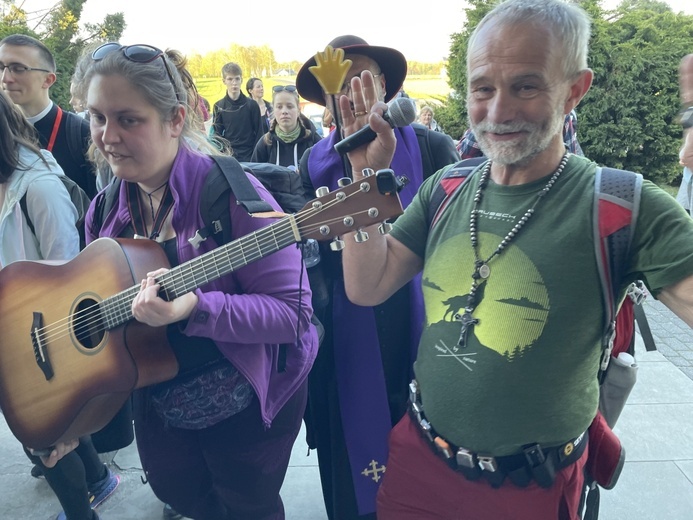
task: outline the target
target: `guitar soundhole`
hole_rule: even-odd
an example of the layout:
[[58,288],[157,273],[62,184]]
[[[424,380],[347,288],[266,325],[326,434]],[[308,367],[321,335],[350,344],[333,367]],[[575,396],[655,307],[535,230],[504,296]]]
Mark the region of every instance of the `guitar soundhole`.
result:
[[105,334],[105,327],[104,327],[100,308],[97,301],[90,299],[86,299],[77,304],[74,315],[73,326],[74,335],[78,341],[84,348],[89,349],[97,347],[101,342]]

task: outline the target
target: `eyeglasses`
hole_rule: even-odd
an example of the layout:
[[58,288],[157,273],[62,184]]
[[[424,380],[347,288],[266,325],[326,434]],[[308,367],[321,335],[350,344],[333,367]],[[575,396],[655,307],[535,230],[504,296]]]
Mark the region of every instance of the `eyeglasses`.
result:
[[166,72],[174,91],[177,101],[182,104],[172,73],[166,60],[163,51],[153,46],[142,44],[123,46],[115,42],[110,42],[102,45],[93,51],[92,56],[93,61],[100,61],[113,52],[120,50],[127,59],[136,63],[150,63],[161,57]]
[[38,71],[48,73],[52,72],[50,70],[30,67],[19,64],[12,64],[8,65],[0,64],[0,74],[4,74],[5,71],[8,70],[15,76],[20,76],[30,71]]
[[[360,74],[358,74],[346,81],[343,84],[340,91],[341,92],[345,93],[347,95],[350,93],[351,89],[351,80],[354,77],[360,77]],[[374,79],[379,78],[382,74],[382,72],[376,74],[374,73],[372,74]]]
[[292,85],[274,85],[272,89],[273,93],[278,93],[284,91],[290,92],[292,93],[297,91],[297,90],[296,86]]

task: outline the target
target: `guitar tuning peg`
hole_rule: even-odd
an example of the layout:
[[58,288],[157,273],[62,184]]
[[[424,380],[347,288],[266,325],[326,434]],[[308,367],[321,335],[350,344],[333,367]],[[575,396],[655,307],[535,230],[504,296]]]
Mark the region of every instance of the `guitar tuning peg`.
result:
[[389,233],[392,229],[392,224],[387,222],[382,222],[378,227],[378,231],[381,235],[385,235]]
[[330,248],[331,250],[336,252],[340,251],[344,249],[345,245],[344,241],[338,238],[334,238],[330,243]]
[[325,186],[323,186],[316,189],[315,194],[316,192],[316,197],[320,198],[326,195],[330,192],[329,188]]
[[337,182],[338,186],[342,188],[347,186],[351,184],[352,183],[352,179],[348,177],[341,177]]
[[356,233],[354,238],[357,243],[362,243],[368,240],[370,238],[369,237],[368,233],[360,229],[356,232]]

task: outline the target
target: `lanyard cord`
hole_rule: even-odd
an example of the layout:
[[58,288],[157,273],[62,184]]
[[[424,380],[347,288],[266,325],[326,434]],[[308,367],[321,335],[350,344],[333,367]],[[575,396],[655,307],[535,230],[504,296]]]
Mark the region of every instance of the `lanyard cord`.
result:
[[[144,217],[144,211],[139,194],[141,189],[137,183],[127,183],[127,204],[130,213],[135,234],[144,237],[149,236],[150,239],[154,240],[158,238],[165,221],[174,204],[173,196],[167,181],[152,192],[143,192],[148,196],[149,200],[152,220],[152,229],[151,234],[148,233]],[[158,209],[155,215],[152,199],[152,194],[165,187],[165,191]]]

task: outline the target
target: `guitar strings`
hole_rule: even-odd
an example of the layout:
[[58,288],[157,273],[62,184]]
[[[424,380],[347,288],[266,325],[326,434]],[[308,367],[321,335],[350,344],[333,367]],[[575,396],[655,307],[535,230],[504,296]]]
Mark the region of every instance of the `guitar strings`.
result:
[[[209,281],[208,273],[212,267],[219,273],[219,261],[222,260],[232,265],[241,260],[248,264],[263,257],[263,248],[273,244],[280,250],[296,242],[291,217],[298,226],[315,215],[327,210],[351,197],[363,193],[358,189],[341,200],[336,198],[323,202],[321,208],[310,207],[283,218],[274,224],[262,228],[238,240],[254,237],[257,247],[246,248],[237,240],[178,266],[157,279],[163,292],[185,293],[189,284],[184,278],[186,266],[197,284]],[[116,326],[132,319],[131,304],[140,288],[139,284],[122,291],[56,322],[35,330],[36,334],[44,345],[70,335],[70,321],[76,321],[75,336],[98,334],[109,328],[103,324],[108,321],[103,316],[105,308],[112,308],[111,314],[115,313],[124,320]],[[305,229],[303,235],[313,234],[323,226],[343,221],[344,216],[335,216],[315,223]],[[359,215],[369,212],[364,209],[351,215]],[[200,275],[204,275],[203,279],[197,280]],[[100,327],[92,328],[100,322]]]
[[[242,257],[248,263],[263,257],[261,239],[265,246],[270,243],[265,235],[270,235],[276,244],[282,238],[290,238],[281,248],[285,247],[295,242],[293,230],[290,218],[286,218],[274,225],[265,227],[254,233],[258,247],[256,251],[260,254],[246,255],[242,244],[236,243],[228,244],[235,247],[217,249],[195,259],[196,263],[203,266],[197,270],[197,277],[200,271],[206,272],[210,265],[218,266],[218,258],[226,256],[228,260],[237,261]],[[80,319],[81,328],[78,324],[75,330],[78,336],[87,331],[97,334],[108,327],[93,329],[92,324],[100,320],[102,305],[96,304],[74,314],[73,316]],[[129,320],[132,316],[130,311],[132,300],[139,290],[139,284],[108,298],[101,303],[107,304],[113,303],[109,306],[121,307],[120,315]],[[69,333],[69,322],[62,330],[55,328],[51,331],[49,326],[39,330],[40,336],[44,342],[56,339],[55,333],[63,333]],[[340,201],[328,201],[322,208],[303,210],[294,215],[296,222],[300,223],[313,213],[318,213]],[[175,279],[182,276],[177,273],[167,273],[159,280],[162,286],[162,290],[168,290],[169,285],[165,282],[174,280],[173,289],[180,289],[181,285],[175,284]],[[332,223],[343,219],[343,217],[338,217],[315,224],[312,231],[314,232],[327,223]],[[288,223],[288,227],[283,235],[275,233],[274,227],[286,227]],[[88,318],[92,318],[96,315],[98,319],[90,323]],[[124,296],[128,296],[124,302],[117,303]],[[127,313],[122,308],[122,303],[126,303]],[[212,262],[209,258],[203,258],[208,255],[213,256]],[[184,263],[177,267],[185,267]],[[196,271],[190,271],[193,275]],[[66,318],[60,321],[70,320]],[[63,338],[65,334],[58,336]],[[54,334],[49,337],[50,332]],[[200,258],[204,260],[199,262]],[[249,255],[251,259],[248,261]]]

